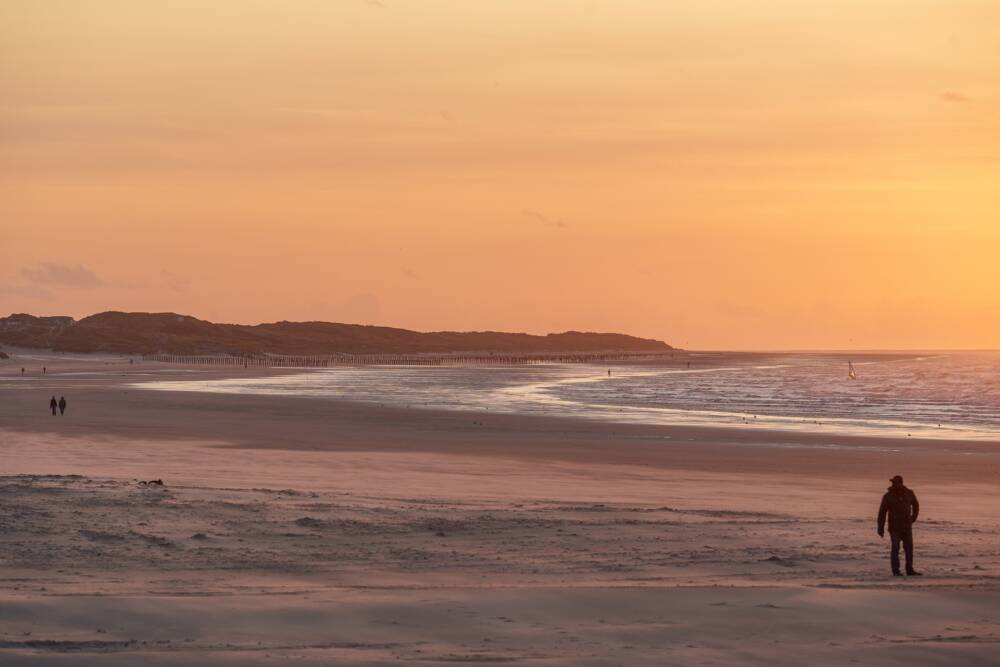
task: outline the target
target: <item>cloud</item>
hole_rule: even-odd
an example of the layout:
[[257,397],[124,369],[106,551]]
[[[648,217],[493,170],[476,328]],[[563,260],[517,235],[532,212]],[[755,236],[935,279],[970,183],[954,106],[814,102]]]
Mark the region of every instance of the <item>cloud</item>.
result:
[[946,91],[939,94],[939,99],[949,102],[959,103],[963,103],[969,101],[969,98],[962,94],[952,91]]
[[0,290],[0,294],[5,294],[10,297],[17,297],[35,301],[40,301],[49,302],[55,300],[55,294],[50,290],[36,285],[26,284],[10,284]]
[[415,280],[419,279],[418,275],[413,271],[407,267],[400,267],[400,272],[406,277]]
[[79,264],[73,266],[51,262],[43,262],[35,268],[24,267],[20,269],[20,277],[34,284],[85,289],[99,288],[105,284],[95,273]]
[[168,288],[176,292],[187,291],[191,285],[191,281],[176,274],[166,269],[161,269],[160,273],[160,277],[164,285]]
[[545,225],[558,228],[567,228],[570,226],[561,218],[551,218],[538,211],[526,209],[521,212],[522,214],[528,217],[532,218]]

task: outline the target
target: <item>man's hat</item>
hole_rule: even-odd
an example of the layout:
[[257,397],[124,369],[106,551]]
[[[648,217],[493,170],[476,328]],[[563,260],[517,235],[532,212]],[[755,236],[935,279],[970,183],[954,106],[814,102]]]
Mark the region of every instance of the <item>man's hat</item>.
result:
[[894,483],[898,481],[899,483],[903,483],[903,477],[899,475],[896,475],[889,480]]

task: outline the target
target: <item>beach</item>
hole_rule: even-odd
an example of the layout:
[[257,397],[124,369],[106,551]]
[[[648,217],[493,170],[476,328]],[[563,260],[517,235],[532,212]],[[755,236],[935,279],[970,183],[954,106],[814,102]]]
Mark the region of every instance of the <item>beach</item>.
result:
[[888,2],[507,2],[356,0],[337,2],[7,2],[0,11],[0,667],[443,667],[493,664],[539,667],[1000,667],[1000,24],[1000,0]]
[[[458,664],[619,665],[670,664],[995,664],[1000,642],[1000,442],[945,440],[631,423],[475,410],[442,410],[340,399],[143,390],[135,383],[289,372],[197,369],[82,357],[52,362],[45,374],[21,378],[16,358],[2,366],[0,400],[0,663],[16,665]],[[887,541],[874,534],[877,505],[893,474],[902,474],[921,499],[921,514],[915,529],[919,579],[889,577]],[[51,394],[68,399],[67,415],[51,417],[46,407]]]

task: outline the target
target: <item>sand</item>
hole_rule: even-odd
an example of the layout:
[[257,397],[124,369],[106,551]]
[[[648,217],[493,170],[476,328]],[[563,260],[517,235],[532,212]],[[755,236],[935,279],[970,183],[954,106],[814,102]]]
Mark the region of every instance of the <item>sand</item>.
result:
[[[8,361],[0,376],[0,665],[342,665],[507,663],[520,665],[999,664],[1000,645],[1000,444],[813,436],[753,430],[654,427],[482,413],[411,410],[327,400],[141,391],[125,385],[149,377],[186,377],[193,370],[82,357],[73,361],[53,360],[46,375],[21,379]],[[923,509],[916,530],[920,579],[888,577],[887,544],[874,533],[874,514],[888,477],[899,471],[918,493]],[[46,404],[52,392],[68,396],[67,416],[51,417]],[[136,482],[162,477],[163,488]]]

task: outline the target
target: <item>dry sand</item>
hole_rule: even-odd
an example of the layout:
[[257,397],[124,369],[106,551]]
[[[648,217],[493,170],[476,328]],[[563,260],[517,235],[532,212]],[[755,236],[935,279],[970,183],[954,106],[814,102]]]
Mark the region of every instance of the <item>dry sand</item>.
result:
[[[343,665],[507,663],[533,665],[1000,664],[1000,444],[886,440],[767,432],[621,425],[507,415],[406,410],[326,400],[140,391],[123,385],[147,377],[153,366],[83,358],[75,362],[51,361],[48,374],[20,379],[18,359],[0,369],[0,490],[0,665]],[[916,534],[921,579],[889,578],[885,542],[874,535],[874,513],[888,476],[903,473],[923,503]],[[70,406],[65,418],[46,413],[50,394],[65,394]],[[136,479],[163,478],[165,488],[137,486]],[[190,370],[158,366],[166,377],[190,375]]]

